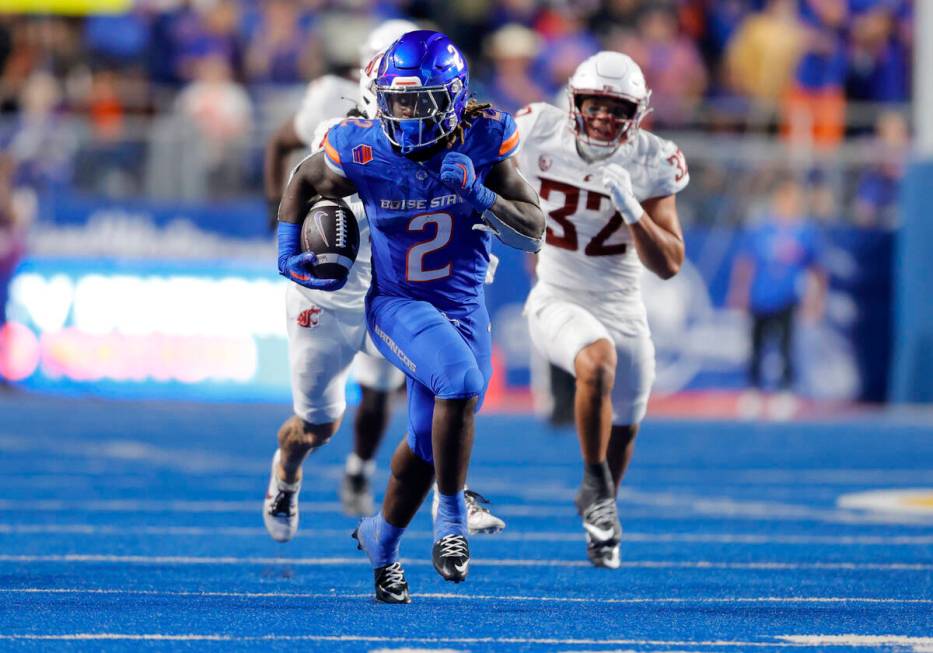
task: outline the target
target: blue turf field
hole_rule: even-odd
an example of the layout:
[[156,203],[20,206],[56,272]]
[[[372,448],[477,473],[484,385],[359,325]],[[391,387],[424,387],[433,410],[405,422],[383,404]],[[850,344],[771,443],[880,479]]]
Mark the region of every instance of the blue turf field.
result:
[[[336,487],[349,443],[347,428],[306,467],[300,537],[285,546],[271,542],[262,528],[260,508],[277,427],[288,406],[118,402],[5,395],[0,398],[0,649],[191,648],[285,650],[455,650],[548,651],[933,650],[933,517],[884,515],[836,507],[839,495],[867,490],[933,487],[933,423],[928,416],[863,416],[843,423],[753,424],[653,420],[646,423],[620,505],[625,535],[621,571],[595,570],[585,562],[581,531],[571,503],[579,474],[577,445],[570,431],[554,431],[526,417],[481,416],[471,476],[472,487],[493,498],[509,528],[498,536],[473,537],[474,564],[466,584],[445,584],[430,567],[430,517],[420,513],[401,547],[415,599],[409,607],[374,604],[370,569],[348,535],[356,522],[338,513]],[[404,427],[397,417],[390,438],[393,447]],[[382,456],[377,488],[384,488],[386,455]]]

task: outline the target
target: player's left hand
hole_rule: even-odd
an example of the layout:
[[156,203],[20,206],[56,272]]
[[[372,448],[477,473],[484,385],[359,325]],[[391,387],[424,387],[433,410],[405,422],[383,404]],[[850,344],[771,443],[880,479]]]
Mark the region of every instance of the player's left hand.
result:
[[444,158],[440,170],[440,177],[443,183],[462,197],[481,213],[492,207],[496,200],[496,194],[484,185],[478,181],[472,160],[467,156],[459,152],[448,152]]
[[628,171],[620,165],[615,163],[606,165],[603,169],[602,180],[610,195],[613,204],[628,225],[637,223],[644,214],[644,210],[634,194],[630,175]]

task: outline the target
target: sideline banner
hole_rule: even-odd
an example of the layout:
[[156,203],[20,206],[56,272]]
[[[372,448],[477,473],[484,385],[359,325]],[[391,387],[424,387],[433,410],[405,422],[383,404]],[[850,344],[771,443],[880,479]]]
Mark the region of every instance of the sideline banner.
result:
[[[284,289],[287,282],[274,273],[271,241],[211,237],[212,254],[241,247],[258,249],[244,261],[93,257],[37,255],[22,261],[13,279],[7,307],[8,323],[0,336],[0,366],[7,377],[31,389],[139,397],[235,400],[289,400],[289,380],[284,318]],[[883,401],[886,395],[891,343],[891,266],[894,236],[885,232],[847,228],[827,232],[825,262],[832,281],[824,318],[818,323],[799,322],[795,349],[799,393],[812,398]],[[723,306],[740,236],[736,229],[693,229],[687,230],[688,260],[678,277],[664,283],[647,272],[642,283],[658,357],[656,394],[711,388],[739,389],[745,386],[750,332],[747,316]],[[494,285],[487,287],[487,300],[493,323],[495,393],[523,392],[530,386],[531,345],[521,307],[530,287],[531,258],[498,245],[494,250],[501,260]],[[765,360],[766,371],[776,376],[773,354]]]

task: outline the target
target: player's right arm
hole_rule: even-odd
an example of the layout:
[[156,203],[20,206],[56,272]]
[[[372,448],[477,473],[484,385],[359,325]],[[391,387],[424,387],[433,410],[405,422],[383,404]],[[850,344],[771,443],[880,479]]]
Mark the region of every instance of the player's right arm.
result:
[[319,196],[334,198],[349,196],[357,191],[349,179],[337,173],[325,163],[325,151],[320,151],[306,158],[297,166],[286,187],[278,211],[278,265],[279,273],[298,284],[313,289],[329,291],[336,291],[343,287],[347,279],[318,279],[313,271],[316,260],[314,253],[301,251],[300,244],[301,224],[314,197]]

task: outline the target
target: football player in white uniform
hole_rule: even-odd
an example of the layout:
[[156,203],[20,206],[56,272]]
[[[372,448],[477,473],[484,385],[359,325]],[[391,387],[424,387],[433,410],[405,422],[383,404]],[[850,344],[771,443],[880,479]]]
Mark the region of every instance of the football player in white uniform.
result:
[[[325,286],[316,291],[290,282],[286,291],[287,328],[294,414],[283,423],[278,432],[279,447],[274,455],[270,480],[263,507],[264,524],[274,540],[286,542],[297,532],[299,519],[298,502],[302,464],[307,454],[327,443],[339,427],[346,408],[345,385],[351,370],[363,393],[354,423],[354,447],[347,459],[340,495],[344,512],[354,516],[368,516],[375,510],[369,482],[375,467],[373,459],[387,427],[390,393],[403,385],[405,377],[367,341],[364,300],[371,280],[369,227],[362,204],[355,195],[348,201],[360,227],[360,249],[345,285],[335,292]],[[373,86],[380,53],[406,32],[419,29],[413,22],[390,19],[374,30],[361,50],[363,61],[358,84],[330,74],[310,83],[299,112],[275,134],[266,151],[265,168],[266,195],[271,209],[276,210],[284,187],[282,171],[290,154],[298,148],[320,149],[327,131],[346,115],[347,103],[359,98],[350,113],[373,119],[377,110]],[[476,492],[466,491],[470,532],[498,532],[506,524],[482,505],[486,500]]]
[[639,128],[648,108],[650,94],[638,64],[622,53],[603,51],[582,62],[569,81],[569,112],[538,102],[515,114],[523,144],[518,156],[520,168],[539,193],[548,221],[546,243],[537,258],[537,282],[528,297],[525,309],[533,344],[552,362],[576,376],[575,419],[584,465],[583,480],[575,501],[586,533],[588,558],[595,566],[619,568],[621,529],[616,506],[617,491],[633,452],[634,442],[654,378],[654,351],[640,289],[640,277],[645,267],[666,280],[677,273],[684,259],[684,244],[674,196],[687,185],[689,179],[684,157],[676,145]]

